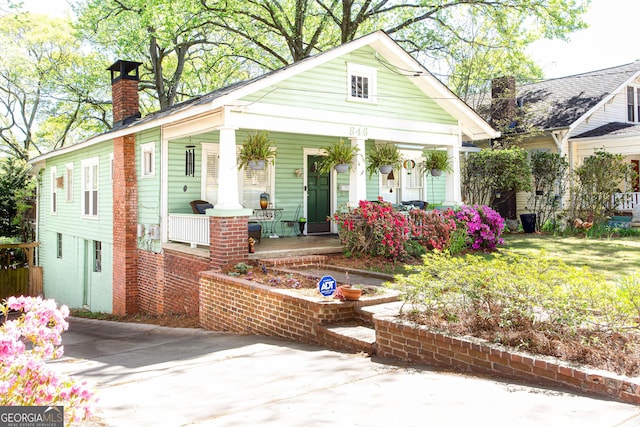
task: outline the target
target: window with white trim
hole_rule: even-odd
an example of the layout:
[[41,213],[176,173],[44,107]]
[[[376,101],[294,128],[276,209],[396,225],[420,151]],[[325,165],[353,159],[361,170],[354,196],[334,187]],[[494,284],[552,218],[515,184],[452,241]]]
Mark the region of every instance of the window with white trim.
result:
[[153,177],[155,174],[155,143],[148,143],[140,146],[141,150],[141,161],[142,169],[141,173],[142,177]]
[[51,193],[51,213],[56,215],[57,211],[57,176],[56,178],[57,172],[56,167],[51,167],[50,172],[51,187],[50,185]]
[[73,200],[73,163],[67,163],[66,168],[66,174],[65,178],[66,182],[66,201],[68,202],[72,202]]
[[[248,167],[238,171],[238,192],[239,202],[246,208],[250,208],[255,209],[259,208],[259,198],[260,194],[265,192],[270,194],[271,200],[275,200],[275,195],[273,194],[275,171],[274,166],[271,162],[266,162],[265,168],[261,170],[253,170]],[[216,144],[203,144],[203,166],[206,170],[205,200],[215,205],[217,204],[218,187],[220,182],[219,175],[219,146]],[[237,150],[241,148],[238,145]]]
[[271,202],[272,204],[275,198],[271,190],[273,187],[271,180],[273,173],[273,164],[266,162],[265,164],[265,168],[260,170],[253,170],[249,167],[244,168],[243,171],[242,178],[239,183],[240,188],[241,200],[242,205],[246,208],[258,209],[260,206],[259,202],[261,193],[269,193]]
[[82,216],[87,217],[98,217],[98,199],[99,163],[98,157],[94,158],[88,159],[81,161],[82,175]]
[[348,93],[347,99],[352,101],[376,103],[377,101],[377,69],[372,67],[365,66],[357,64],[348,63],[347,66],[347,95]]
[[636,123],[640,122],[640,87],[628,86],[627,89],[627,121],[630,122]]

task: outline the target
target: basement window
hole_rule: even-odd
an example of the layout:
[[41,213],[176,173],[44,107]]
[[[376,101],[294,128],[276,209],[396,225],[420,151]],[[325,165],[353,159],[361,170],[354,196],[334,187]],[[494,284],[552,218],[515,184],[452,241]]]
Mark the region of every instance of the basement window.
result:
[[94,266],[93,271],[96,272],[101,272],[102,270],[102,248],[101,241],[93,241],[94,262]]

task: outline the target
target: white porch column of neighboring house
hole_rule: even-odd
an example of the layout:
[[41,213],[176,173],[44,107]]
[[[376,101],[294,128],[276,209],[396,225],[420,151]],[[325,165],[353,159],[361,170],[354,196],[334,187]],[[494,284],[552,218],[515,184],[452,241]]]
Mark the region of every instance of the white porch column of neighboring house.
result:
[[218,202],[213,209],[217,210],[234,210],[243,208],[239,200],[238,189],[238,174],[237,169],[235,128],[224,127],[220,129],[219,152],[219,166],[218,170],[220,182],[225,184],[218,186]]
[[451,146],[447,147],[447,153],[450,160],[453,172],[446,174],[446,185],[444,205],[458,205],[462,203],[461,186],[460,151],[461,139],[458,137],[458,141]]
[[357,147],[358,151],[354,163],[350,169],[349,192],[349,205],[352,207],[357,207],[360,200],[366,200],[366,172],[365,149],[365,138],[350,138],[351,142],[351,145]]

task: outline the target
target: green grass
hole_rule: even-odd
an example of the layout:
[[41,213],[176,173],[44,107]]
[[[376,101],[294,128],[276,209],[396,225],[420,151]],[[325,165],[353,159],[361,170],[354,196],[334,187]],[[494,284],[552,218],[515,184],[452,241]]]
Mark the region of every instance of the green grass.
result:
[[565,237],[548,235],[528,234],[508,234],[503,235],[505,242],[502,248],[508,249],[520,254],[537,253],[544,250],[548,256],[561,259],[568,264],[577,267],[587,266],[592,269],[601,273],[610,281],[614,281],[623,276],[640,273],[640,238],[623,238],[601,239],[578,237]]

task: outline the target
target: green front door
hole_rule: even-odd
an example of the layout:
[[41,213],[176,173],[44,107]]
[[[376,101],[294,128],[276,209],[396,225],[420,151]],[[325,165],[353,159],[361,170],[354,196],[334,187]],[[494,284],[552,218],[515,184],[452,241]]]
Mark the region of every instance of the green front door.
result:
[[307,159],[308,170],[307,177],[308,202],[307,207],[307,234],[322,233],[329,233],[331,229],[331,224],[327,219],[330,214],[330,174],[322,174],[318,172],[318,165],[322,158],[321,156],[310,155]]

